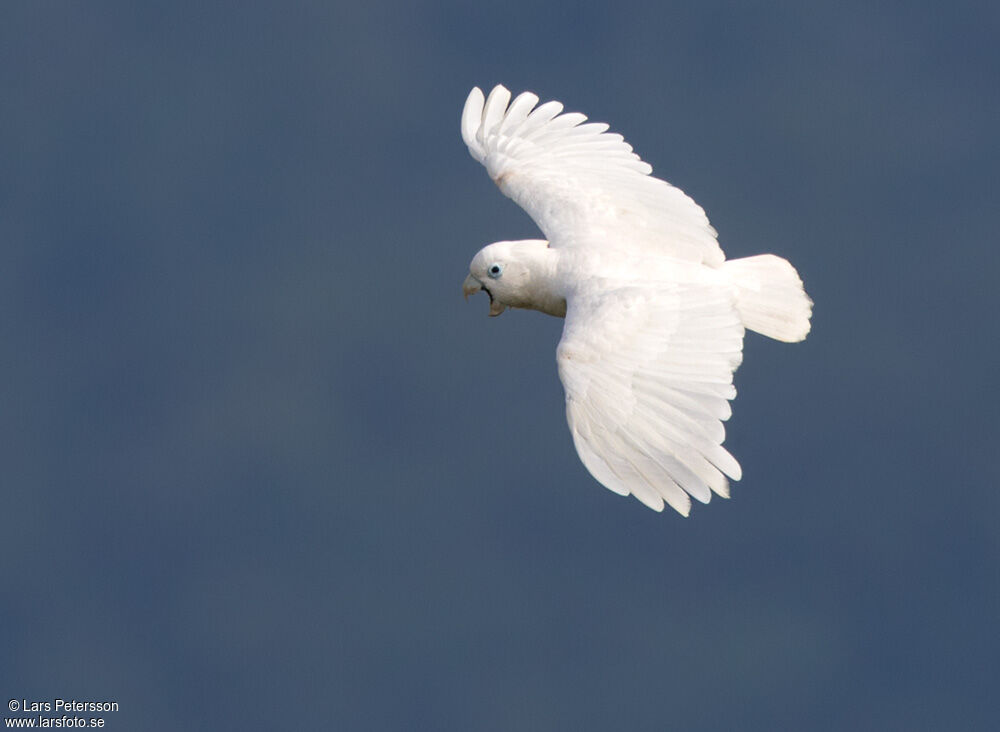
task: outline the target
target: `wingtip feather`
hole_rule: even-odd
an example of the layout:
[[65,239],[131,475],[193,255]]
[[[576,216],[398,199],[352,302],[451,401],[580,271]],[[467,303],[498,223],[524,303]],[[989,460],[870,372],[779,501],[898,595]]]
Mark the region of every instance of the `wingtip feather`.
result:
[[474,158],[481,162],[486,153],[477,137],[477,132],[481,125],[485,100],[482,90],[477,86],[470,91],[463,109],[461,120],[461,130],[463,139]]
[[484,141],[487,136],[501,123],[510,101],[511,95],[510,91],[501,85],[496,85],[487,96],[482,114],[482,121],[477,136],[480,142]]

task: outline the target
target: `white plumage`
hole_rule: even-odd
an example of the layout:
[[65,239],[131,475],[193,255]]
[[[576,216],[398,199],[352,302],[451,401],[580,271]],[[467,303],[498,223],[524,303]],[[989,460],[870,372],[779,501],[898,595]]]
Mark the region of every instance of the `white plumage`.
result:
[[731,377],[741,361],[744,327],[783,341],[801,341],[808,333],[812,305],[794,268],[781,257],[764,255],[727,262],[703,210],[680,190],[650,175],[652,170],[620,136],[576,113],[563,114],[558,101],[538,105],[538,96],[525,92],[512,101],[506,88],[497,85],[486,99],[478,88],[471,90],[460,123],[465,144],[501,190],[528,212],[548,239],[493,243],[476,254],[463,288],[467,295],[485,289],[491,300],[490,315],[498,315],[508,307],[530,308],[567,319],[557,351],[558,371],[566,392],[568,422],[578,454],[594,478],[616,493],[633,496],[659,512],[665,503],[687,516],[691,497],[707,504],[713,492],[728,497],[728,478],[740,480],[740,466],[723,446],[724,427],[735,392]]

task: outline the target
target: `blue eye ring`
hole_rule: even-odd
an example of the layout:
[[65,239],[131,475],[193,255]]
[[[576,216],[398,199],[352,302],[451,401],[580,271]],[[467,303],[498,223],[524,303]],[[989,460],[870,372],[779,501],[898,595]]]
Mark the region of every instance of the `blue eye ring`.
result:
[[503,265],[499,263],[494,263],[488,268],[487,273],[488,277],[492,279],[497,279],[502,275],[503,269]]

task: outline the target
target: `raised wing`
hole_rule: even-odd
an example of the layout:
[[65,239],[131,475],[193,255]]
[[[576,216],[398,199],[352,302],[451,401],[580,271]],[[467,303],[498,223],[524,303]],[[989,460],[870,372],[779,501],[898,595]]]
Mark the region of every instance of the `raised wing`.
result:
[[527,211],[554,247],[583,246],[626,247],[720,267],[725,258],[703,209],[679,189],[650,175],[653,169],[636,155],[620,135],[607,132],[608,124],[586,122],[586,116],[576,113],[561,114],[564,106],[554,100],[538,106],[538,96],[525,91],[510,103],[510,91],[497,85],[486,100],[478,87],[473,89],[465,104],[461,126],[463,138],[474,158],[483,164],[502,192]]
[[563,335],[557,350],[558,371],[566,392],[568,422],[578,454],[590,473],[610,490],[623,495],[632,494],[650,508],[661,511],[665,502],[686,517],[690,509],[690,496],[706,504],[713,493],[729,496],[727,476],[737,481],[742,474],[739,464],[722,445],[725,435],[722,422],[732,415],[728,401],[736,396],[731,376],[741,361],[744,329],[726,290],[703,285],[681,284],[655,290],[644,287],[614,289],[570,300]]

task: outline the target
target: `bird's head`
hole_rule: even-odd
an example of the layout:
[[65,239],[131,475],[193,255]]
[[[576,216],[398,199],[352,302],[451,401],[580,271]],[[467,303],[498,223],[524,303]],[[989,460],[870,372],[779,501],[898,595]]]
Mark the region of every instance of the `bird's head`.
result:
[[463,284],[463,292],[466,297],[481,290],[486,292],[490,298],[489,316],[498,316],[508,307],[531,307],[531,274],[529,263],[521,250],[527,242],[517,241],[501,241],[489,245],[477,252],[470,265],[470,272]]

